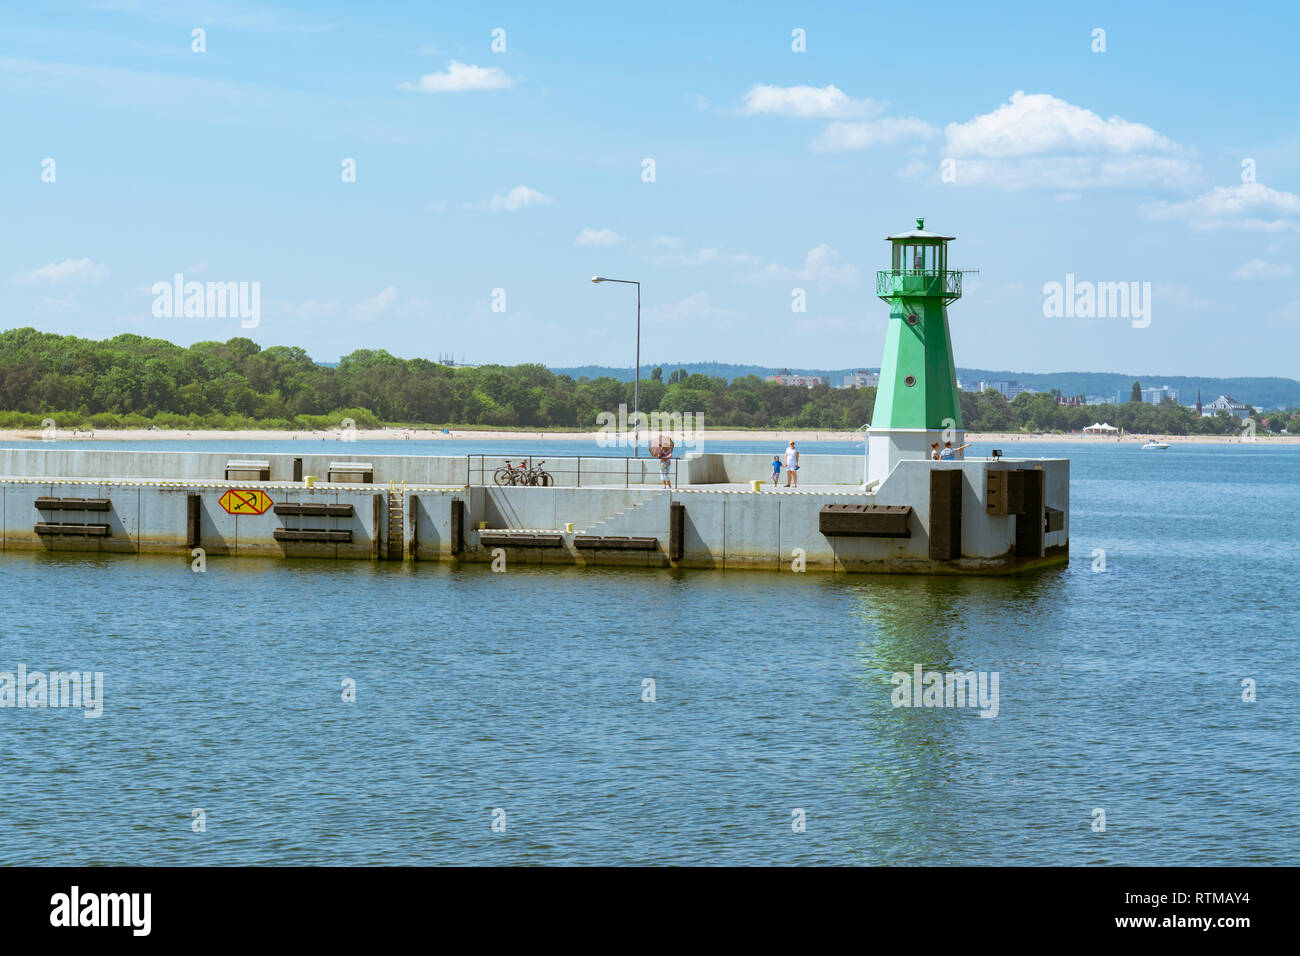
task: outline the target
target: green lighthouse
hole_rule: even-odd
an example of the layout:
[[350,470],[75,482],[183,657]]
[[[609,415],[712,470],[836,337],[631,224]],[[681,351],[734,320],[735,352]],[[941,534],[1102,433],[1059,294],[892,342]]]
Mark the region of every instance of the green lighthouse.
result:
[[886,237],[892,248],[892,268],[877,272],[876,294],[891,306],[875,405],[869,432],[868,480],[883,479],[899,460],[928,458],[931,442],[961,444],[964,433],[946,310],[948,303],[961,297],[961,272],[948,269],[947,244],[955,238],[924,230],[924,220],[918,217],[915,230]]

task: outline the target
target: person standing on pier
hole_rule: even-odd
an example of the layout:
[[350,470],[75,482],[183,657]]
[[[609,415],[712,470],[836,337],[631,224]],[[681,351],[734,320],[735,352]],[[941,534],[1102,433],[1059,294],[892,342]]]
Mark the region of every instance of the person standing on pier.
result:
[[670,471],[674,444],[672,440],[660,434],[650,448],[651,453],[660,459],[661,488],[671,488]]
[[798,469],[799,453],[796,449],[794,440],[791,439],[785,453],[785,466],[787,479],[786,487],[797,487],[797,473]]

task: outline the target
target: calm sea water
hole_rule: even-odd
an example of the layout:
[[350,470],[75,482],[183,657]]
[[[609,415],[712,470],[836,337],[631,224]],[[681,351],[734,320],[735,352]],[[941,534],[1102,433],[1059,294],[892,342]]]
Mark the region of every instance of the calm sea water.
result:
[[[1008,580],[520,568],[499,575],[482,568],[210,559],[205,573],[192,573],[187,559],[5,553],[0,559],[0,669],[103,671],[105,714],[94,721],[73,710],[0,709],[0,863],[169,864],[379,864],[432,863],[1241,864],[1293,863],[1300,845],[1296,792],[1300,679],[1295,667],[1300,447],[1188,446],[1145,453],[1131,445],[1029,446],[1072,457],[1072,562],[1069,569]],[[890,675],[917,665],[999,673],[999,715],[983,720],[974,709],[893,709]],[[1241,701],[1244,678],[1257,681],[1257,702]],[[206,811],[206,833],[191,831],[193,809]],[[340,699],[344,679],[356,681],[356,703]],[[493,809],[505,810],[506,832],[492,832]],[[656,702],[641,701],[644,679],[655,681]],[[1106,810],[1106,832],[1092,830],[1095,809]],[[806,813],[806,832],[792,830],[795,808]],[[1096,548],[1105,550],[1105,572],[1093,571]]]

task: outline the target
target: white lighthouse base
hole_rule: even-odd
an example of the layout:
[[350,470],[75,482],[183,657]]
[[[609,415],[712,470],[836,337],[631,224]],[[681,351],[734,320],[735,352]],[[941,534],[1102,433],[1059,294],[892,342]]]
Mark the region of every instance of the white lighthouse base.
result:
[[955,449],[964,443],[965,430],[923,429],[880,429],[872,428],[868,430],[867,449],[868,453],[867,472],[867,483],[883,481],[900,461],[930,459],[932,442],[937,442],[941,449],[946,441],[951,441]]

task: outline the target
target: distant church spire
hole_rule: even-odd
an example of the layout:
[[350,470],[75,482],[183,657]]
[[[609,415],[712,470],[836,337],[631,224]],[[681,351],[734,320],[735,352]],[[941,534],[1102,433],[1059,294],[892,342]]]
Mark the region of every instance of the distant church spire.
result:
[[1200,388],[1198,387],[1196,406],[1195,407],[1198,415],[1202,414],[1202,405]]

